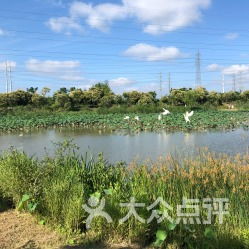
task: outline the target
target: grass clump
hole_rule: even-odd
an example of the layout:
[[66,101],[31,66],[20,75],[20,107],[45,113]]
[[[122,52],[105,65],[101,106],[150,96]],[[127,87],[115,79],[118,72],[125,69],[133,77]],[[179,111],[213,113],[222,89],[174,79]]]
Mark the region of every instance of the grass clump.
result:
[[[17,208],[25,195],[27,205],[23,205],[24,209],[34,212],[46,222],[61,229],[69,234],[79,234],[86,239],[90,237],[96,240],[117,240],[138,241],[142,243],[165,248],[248,248],[249,207],[249,162],[246,156],[229,157],[225,155],[214,156],[206,151],[193,159],[178,159],[171,157],[149,164],[139,165],[134,162],[129,165],[120,164],[112,165],[105,161],[101,155],[96,160],[78,155],[77,148],[68,142],[60,144],[54,157],[46,157],[42,160],[29,157],[25,154],[12,150],[3,154],[0,159],[0,191],[5,198],[11,199]],[[221,198],[229,198],[229,214],[224,216],[224,224],[219,224],[218,216],[213,216],[211,225],[199,224],[187,224],[171,222],[166,219],[159,223],[155,219],[150,222],[143,223],[132,217],[122,224],[118,221],[127,215],[128,211],[127,207],[120,207],[120,203],[129,203],[132,196],[136,203],[144,203],[143,207],[135,208],[141,219],[147,220],[151,215],[151,210],[146,209],[160,197],[175,209],[169,214],[174,218],[176,214],[176,206],[182,204],[183,196],[190,199]],[[113,222],[107,224],[106,219],[99,217],[94,218],[91,224],[91,229],[87,230],[87,219],[89,215],[82,206],[88,203],[90,197],[93,197],[100,202],[104,197],[105,205],[104,211],[111,215]],[[155,209],[161,215],[165,210],[165,206],[159,204]],[[201,210],[200,218],[205,219],[207,215],[207,210]]]

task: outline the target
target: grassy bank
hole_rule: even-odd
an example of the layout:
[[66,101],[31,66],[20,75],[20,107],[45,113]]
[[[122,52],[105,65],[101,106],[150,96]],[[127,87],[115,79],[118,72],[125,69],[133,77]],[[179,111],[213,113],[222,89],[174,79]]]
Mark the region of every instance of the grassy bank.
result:
[[[139,165],[135,163],[128,165],[119,164],[110,166],[101,156],[96,161],[78,156],[73,147],[66,143],[58,148],[56,154],[53,158],[47,157],[40,161],[17,151],[9,151],[0,157],[0,191],[5,198],[12,201],[15,207],[20,211],[25,210],[35,214],[40,224],[50,225],[59,230],[77,237],[79,241],[135,241],[145,245],[156,245],[166,248],[219,248],[230,249],[249,248],[249,215],[248,211],[249,201],[249,168],[248,157],[236,157],[230,158],[225,155],[217,157],[207,152],[202,153],[194,159],[179,160],[170,157],[158,162]],[[148,219],[152,213],[145,208],[155,202],[158,197],[162,197],[168,204],[174,208],[170,216],[176,218],[176,206],[182,204],[182,198],[199,198],[201,205],[204,198],[229,198],[229,214],[225,215],[223,224],[219,224],[217,216],[212,216],[212,224],[199,224],[187,225],[182,223],[170,222],[166,219],[157,225],[156,219],[149,223],[141,223],[133,217],[123,224],[118,223],[120,219],[127,215],[128,211],[126,207],[120,207],[120,203],[128,203],[131,197],[135,197],[137,203],[144,203],[145,207],[135,209],[143,219]],[[96,201],[105,198],[106,202],[104,210],[111,215],[113,222],[108,224],[103,218],[98,217],[93,219],[90,230],[86,229],[88,213],[83,209],[82,205],[87,204],[90,197],[94,197]],[[165,207],[161,205],[154,208],[161,214],[165,211]],[[201,209],[201,221],[207,217],[207,210]]]
[[[94,112],[51,112],[47,111],[41,112],[20,112],[2,115],[0,118],[0,131],[27,130],[38,128],[70,126],[93,127],[102,129],[107,128],[115,130],[128,129],[135,131],[140,131],[145,130],[156,131],[161,129],[174,130],[197,130],[215,128],[224,129],[237,127],[241,126],[248,127],[249,112],[243,111],[213,111],[196,111],[191,119],[191,123],[186,123],[183,116],[183,112],[172,112],[172,114],[163,117],[161,121],[158,120],[158,113],[145,114],[139,113],[141,114],[101,114]],[[131,116],[129,121],[123,119],[127,115]],[[138,115],[140,119],[139,122],[133,118]]]

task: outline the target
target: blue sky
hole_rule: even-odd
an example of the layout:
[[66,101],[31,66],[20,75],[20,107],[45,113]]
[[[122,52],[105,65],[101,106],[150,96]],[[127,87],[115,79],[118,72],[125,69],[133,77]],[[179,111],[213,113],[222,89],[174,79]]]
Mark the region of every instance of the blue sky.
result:
[[25,89],[30,86],[36,86],[40,89],[45,86],[55,90],[61,87],[69,87],[73,86],[86,88],[99,81],[108,80],[115,92],[120,93],[124,91],[136,90],[147,91],[156,90],[159,94],[159,76],[162,72],[163,95],[169,90],[167,80],[169,71],[171,74],[171,87],[195,87],[195,59],[198,48],[201,55],[202,86],[210,90],[222,91],[222,73],[225,78],[225,91],[232,90],[234,77],[237,89],[244,90],[248,88],[249,78],[249,30],[247,23],[248,18],[249,2],[244,0],[233,1],[225,0],[125,0],[116,1],[110,0],[69,1],[59,0],[27,0],[23,1],[13,0],[1,0],[0,7],[0,92],[5,92],[5,76],[6,60],[11,67],[14,89]]

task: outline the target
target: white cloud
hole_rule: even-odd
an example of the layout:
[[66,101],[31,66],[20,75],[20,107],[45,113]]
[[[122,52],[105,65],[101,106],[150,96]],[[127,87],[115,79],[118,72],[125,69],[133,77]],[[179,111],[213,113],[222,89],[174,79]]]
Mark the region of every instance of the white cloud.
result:
[[102,31],[106,31],[113,21],[117,20],[124,19],[127,15],[126,9],[123,6],[115,4],[107,3],[101,4],[94,6],[92,4],[88,4],[81,2],[75,2],[71,5],[70,10],[70,14],[72,18],[85,18],[86,23],[91,27],[94,28],[98,29]]
[[243,73],[249,73],[249,64],[243,64],[241,65],[232,65],[223,69],[223,74],[227,75],[231,75]]
[[79,81],[85,79],[81,76],[79,68],[80,66],[80,62],[78,61],[54,61],[50,60],[42,61],[35,59],[31,59],[26,62],[26,66],[27,70],[36,74],[47,76],[51,76],[57,78],[68,81]]
[[123,87],[132,85],[134,82],[134,81],[124,77],[120,77],[120,78],[113,79],[109,81],[109,85],[112,87]]
[[130,14],[137,18],[141,23],[145,24],[144,31],[148,33],[155,34],[163,33],[185,27],[194,23],[195,22],[200,20],[202,15],[201,10],[209,7],[211,0],[177,0],[179,1],[171,0],[123,0],[125,6]]
[[143,31],[152,34],[158,34],[176,30],[193,24],[194,23],[200,21],[202,15],[202,11],[210,6],[212,0],[177,0],[179,1],[171,0],[122,0],[122,4],[104,3],[96,5],[79,1],[73,2],[70,7],[70,13],[68,18],[74,22],[73,29],[76,24],[80,25],[80,21],[84,20],[90,27],[98,29],[102,31],[106,31],[114,21],[130,18],[135,19],[144,26]]
[[222,70],[223,68],[224,67],[218,64],[211,64],[207,66],[207,70],[211,72],[218,71]]
[[229,33],[225,35],[225,38],[229,40],[234,40],[238,38],[239,36],[239,34],[237,33]]
[[6,62],[8,66],[11,66],[12,70],[16,67],[17,63],[14,61],[6,61],[8,62],[3,61],[5,62],[0,62],[0,69],[1,71],[6,69]]
[[82,26],[75,21],[74,19],[67,17],[61,17],[57,18],[50,18],[48,22],[46,23],[50,28],[52,30],[57,33],[63,32],[64,33],[68,35],[70,35],[72,30],[81,31],[83,30]]
[[140,43],[139,43],[127,49],[124,53],[124,55],[132,57],[139,60],[150,61],[163,61],[175,59],[179,58],[184,57],[184,54],[180,52],[179,48],[173,47],[156,47],[148,44]]

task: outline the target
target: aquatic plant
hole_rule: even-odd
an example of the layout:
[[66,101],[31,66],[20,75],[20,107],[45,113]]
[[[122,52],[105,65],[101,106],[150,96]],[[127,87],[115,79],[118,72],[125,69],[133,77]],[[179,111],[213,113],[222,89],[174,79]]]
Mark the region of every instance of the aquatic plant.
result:
[[[191,119],[191,123],[186,123],[184,120],[183,113],[178,112],[165,116],[160,120],[158,120],[158,113],[152,114],[113,114],[100,114],[93,112],[42,112],[38,113],[32,112],[25,112],[21,114],[2,115],[0,118],[0,131],[27,130],[38,128],[71,126],[72,127],[93,127],[101,129],[124,130],[139,131],[146,130],[155,131],[164,129],[169,130],[195,130],[216,128],[223,129],[227,129],[241,126],[248,127],[249,113],[241,111],[231,112],[233,111],[196,111],[194,116]],[[123,119],[127,116],[131,116],[129,122]],[[134,118],[139,115],[139,121]]]

